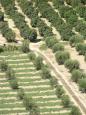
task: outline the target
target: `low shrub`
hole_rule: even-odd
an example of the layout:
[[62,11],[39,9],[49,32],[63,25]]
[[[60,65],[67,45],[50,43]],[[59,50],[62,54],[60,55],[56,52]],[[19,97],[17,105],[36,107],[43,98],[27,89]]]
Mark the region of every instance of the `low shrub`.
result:
[[86,51],[86,44],[80,43],[79,42],[76,46],[76,49],[79,53],[79,55],[85,55]]
[[19,88],[18,91],[18,96],[21,101],[23,99],[25,94],[24,95],[24,90],[21,88]]
[[50,83],[53,88],[56,88],[58,84],[58,81],[53,75],[50,79]]
[[54,53],[57,51],[63,51],[64,50],[64,46],[60,43],[56,43],[52,48],[52,49]]
[[26,53],[30,51],[29,46],[29,40],[24,40],[22,44],[21,49],[24,53]]
[[62,98],[62,105],[65,107],[69,107],[70,105],[70,100],[68,95],[63,95]]
[[74,82],[77,82],[81,79],[86,77],[86,75],[78,69],[72,71],[72,76],[71,77]]
[[58,85],[56,88],[56,94],[58,98],[60,98],[64,95],[64,91],[61,85]]
[[6,61],[5,60],[4,58],[0,63],[0,67],[1,71],[7,71],[8,67],[8,65]]
[[76,46],[77,43],[82,43],[84,39],[83,36],[75,35],[71,37],[70,40],[70,45],[72,46]]
[[34,61],[36,57],[35,53],[31,52],[28,54],[29,59],[32,61]]
[[37,58],[36,56],[36,60],[35,58],[34,64],[37,70],[40,70],[42,68],[43,64],[42,60],[43,62],[43,60],[39,55]]
[[45,79],[50,79],[51,78],[51,74],[48,68],[49,67],[43,66],[41,72],[42,78]]
[[71,111],[69,115],[81,115],[81,113],[79,109],[77,109],[79,108],[73,105],[71,108]]
[[70,71],[71,72],[75,69],[79,69],[79,62],[77,60],[67,59],[69,60],[65,61],[65,64],[64,62],[66,69],[67,67]]
[[84,78],[79,80],[79,87],[80,91],[84,92],[85,94],[86,92],[86,77]]
[[59,51],[57,52],[56,52],[55,56],[58,63],[59,64],[64,64],[66,60],[68,60],[70,57],[69,53],[64,51]]

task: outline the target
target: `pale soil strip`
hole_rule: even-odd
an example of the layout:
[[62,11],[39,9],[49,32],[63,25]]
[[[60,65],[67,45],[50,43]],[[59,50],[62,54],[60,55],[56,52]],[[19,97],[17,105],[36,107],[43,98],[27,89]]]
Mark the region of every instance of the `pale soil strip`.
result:
[[49,87],[50,89],[50,85],[40,85],[38,86],[24,86],[25,89],[29,89],[36,88],[48,88]]
[[20,54],[16,54],[12,55],[8,54],[9,55],[0,55],[0,57],[9,57],[9,56],[18,58],[22,56],[27,56],[27,54],[21,53]]
[[4,12],[5,17],[5,21],[7,21],[10,29],[13,29],[11,30],[15,33],[16,37],[15,39],[18,40],[23,40],[23,38],[21,37],[19,29],[17,28],[16,27],[13,20],[9,18],[8,17],[5,13],[5,11],[3,7],[2,7],[0,3],[1,8],[2,12]]
[[46,96],[42,95],[44,96],[34,96],[32,97],[36,99],[39,98],[43,98],[41,99],[50,98],[57,98],[57,96],[55,95],[48,95],[50,96],[44,95]]
[[[10,94],[17,95],[17,92],[12,92],[14,91],[8,92],[7,92],[3,91],[5,92],[0,92],[0,94],[4,94],[5,95]],[[1,89],[0,88],[0,90],[1,90]]]
[[[32,82],[37,83],[49,82],[49,80],[42,80],[40,81],[36,80]],[[26,84],[30,83],[28,82],[29,81],[25,82]],[[21,83],[25,83],[23,82],[19,82]]]
[[30,68],[26,67],[16,68],[12,68],[15,70],[30,70],[31,69],[36,71],[37,70],[33,67],[35,66],[31,67],[28,67]]
[[17,8],[18,12],[20,12],[25,18],[25,20],[30,28],[36,30],[37,32],[38,37],[41,38],[40,34],[39,33],[38,28],[33,28],[31,25],[31,19],[26,16],[23,12],[17,1],[15,0],[15,4]]
[[5,114],[8,115],[29,115],[29,111],[28,113],[24,112],[20,113],[19,112],[15,113],[11,113],[10,111],[10,114]]
[[20,107],[14,107],[16,108],[0,108],[0,111],[5,110],[5,111],[8,110],[27,110],[23,107],[18,108]]
[[54,90],[49,90],[45,91],[47,90],[41,91],[43,90],[39,91],[34,91],[36,90],[33,91],[29,92],[31,91],[25,93],[30,93],[28,94],[33,93],[41,93],[39,94],[44,93],[51,93],[49,92],[54,93]]
[[[16,61],[14,62],[19,61],[20,62],[21,61],[28,61],[29,63],[29,59],[28,58],[24,59],[20,58],[22,59],[7,59],[7,61]],[[23,62],[23,63],[24,63],[25,62]]]
[[46,115],[50,113],[52,114],[52,115],[56,113],[56,114],[59,113],[59,114],[62,113],[69,113],[71,111],[65,110],[59,110],[57,111],[56,111],[52,112],[54,111],[48,112],[42,112],[41,115],[47,114]]
[[[14,63],[16,64],[12,63],[9,63],[9,65],[28,65],[29,64],[33,65],[33,63],[31,62],[26,63],[28,62],[22,62],[20,63]],[[30,66],[31,65],[29,65],[29,66]]]
[[[27,80],[32,79],[32,80],[39,79],[41,78],[38,76],[33,77],[35,76],[31,77],[29,77],[29,74],[28,77],[30,78],[26,78]],[[25,77],[17,77],[22,80],[23,79],[25,79]]]
[[4,98],[6,97],[3,98],[2,96],[0,100],[8,100],[12,99],[17,100],[16,97],[8,97]]
[[1,33],[0,34],[0,45],[6,44],[7,40],[6,42],[6,38],[3,37]]
[[62,101],[61,100],[49,100],[45,101],[38,101],[36,102],[41,104],[42,103],[50,103],[48,102],[52,103],[57,102],[57,103]]
[[48,106],[40,106],[40,109],[48,108],[46,109],[53,108],[59,108],[59,109],[64,107],[60,105],[53,106],[51,105]]
[[[31,75],[38,73],[38,71],[33,72],[29,71],[27,72],[18,72],[15,74],[33,74]],[[35,77],[35,76],[34,75],[34,77]]]

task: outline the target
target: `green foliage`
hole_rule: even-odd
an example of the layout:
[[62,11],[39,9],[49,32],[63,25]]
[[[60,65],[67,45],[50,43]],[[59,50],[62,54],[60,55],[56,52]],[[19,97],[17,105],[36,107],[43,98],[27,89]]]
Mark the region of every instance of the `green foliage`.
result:
[[81,79],[86,77],[86,75],[78,69],[77,70],[73,70],[72,72],[72,76],[71,77],[74,82],[77,82]]
[[71,111],[69,115],[81,115],[81,113],[79,109],[77,108],[79,107],[73,106],[72,105]]
[[61,85],[58,85],[56,88],[56,94],[58,98],[60,98],[64,95],[64,91]]
[[48,68],[49,67],[43,66],[42,69],[41,74],[43,79],[50,79],[51,78],[51,74]]
[[8,42],[14,42],[15,40],[15,34],[9,27],[7,22],[0,22],[0,29],[2,34],[6,39]]
[[76,60],[67,59],[69,60],[65,61],[65,67],[69,69],[71,73],[74,69],[79,69],[79,62]]
[[5,60],[4,58],[0,63],[0,67],[1,71],[7,71],[8,67],[8,65],[6,61]]
[[55,43],[58,42],[55,37],[51,36],[53,37],[49,37],[45,38],[45,41],[48,47],[51,48],[55,45],[53,44],[57,44]]
[[34,61],[36,57],[35,53],[31,52],[29,52],[28,56],[31,61]]
[[63,95],[62,98],[62,103],[64,107],[69,107],[70,105],[70,100],[68,95]]
[[35,42],[37,38],[37,32],[36,31],[32,31],[30,34],[29,39],[31,42]]
[[58,81],[53,75],[50,79],[50,83],[53,88],[57,87],[58,83]]
[[9,81],[10,84],[13,89],[18,89],[18,85],[17,80],[15,76],[15,72],[9,67],[6,72],[6,76]]
[[76,49],[79,53],[79,55],[85,55],[86,53],[86,44],[84,43],[79,43],[76,45]]
[[30,115],[40,115],[39,109],[37,105],[33,102],[32,98],[25,96],[24,97],[23,102],[26,108],[26,110],[29,110],[30,111]]
[[23,99],[25,94],[24,95],[24,90],[21,88],[19,88],[18,91],[18,96],[21,101]]
[[34,64],[37,70],[40,70],[42,68],[43,64],[43,59],[39,56],[37,57],[36,58]]
[[3,14],[0,10],[0,21],[4,21],[4,12]]
[[0,46],[0,53],[3,52],[4,52],[4,47],[2,46]]
[[75,35],[71,37],[70,40],[70,45],[73,46],[74,46],[78,43],[83,43],[84,39],[83,36],[77,35]]
[[26,53],[30,51],[29,46],[29,40],[24,40],[22,44],[21,49],[24,53]]
[[86,75],[85,78],[79,80],[79,88],[82,92],[86,92]]
[[18,89],[18,86],[17,79],[13,79],[9,80],[10,86],[11,84],[12,89]]
[[55,56],[58,63],[59,64],[64,64],[66,60],[68,60],[70,57],[69,53],[64,51],[59,51],[57,52],[56,52]]
[[64,48],[63,44],[59,43],[56,43],[52,48],[53,52],[55,53],[57,51],[63,51],[64,49]]

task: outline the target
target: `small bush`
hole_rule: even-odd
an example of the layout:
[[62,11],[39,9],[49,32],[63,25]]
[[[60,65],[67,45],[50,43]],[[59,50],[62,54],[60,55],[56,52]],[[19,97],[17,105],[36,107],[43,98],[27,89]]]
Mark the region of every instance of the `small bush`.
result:
[[73,70],[72,72],[72,76],[71,77],[74,82],[77,82],[81,79],[86,77],[86,75],[78,69],[77,70]]
[[64,46],[60,43],[56,43],[52,48],[54,53],[57,51],[63,51],[64,50]]
[[37,57],[36,58],[34,64],[37,70],[40,70],[42,68],[43,64],[42,60],[43,62],[43,59],[39,56]]
[[24,95],[24,90],[21,88],[19,88],[18,91],[18,96],[21,101],[23,99],[25,94]]
[[70,45],[73,46],[74,46],[78,43],[82,43],[84,39],[83,36],[75,35],[71,37],[70,40]]
[[52,38],[47,37],[45,40],[48,47],[51,48],[58,42],[55,38],[52,37]]
[[32,61],[34,61],[36,57],[35,53],[31,52],[28,54],[29,59]]
[[6,76],[8,80],[13,80],[15,77],[15,72],[9,67],[6,72]]
[[79,53],[79,55],[85,55],[86,51],[86,44],[80,43],[79,42],[76,46],[76,49]]
[[74,69],[79,69],[79,62],[76,60],[67,59],[69,60],[65,61],[65,67],[69,69],[71,73]]
[[62,103],[64,107],[69,107],[70,105],[70,100],[68,95],[63,95],[62,98]]
[[56,94],[58,98],[61,98],[63,96],[64,92],[64,91],[61,85],[58,85],[56,88]]
[[70,57],[69,53],[64,51],[59,51],[57,52],[56,52],[55,56],[58,63],[59,64],[64,64],[66,60],[68,60]]
[[79,80],[79,89],[83,92],[85,93],[86,91],[86,77],[84,78]]
[[58,81],[53,75],[50,79],[50,82],[51,86],[55,88],[56,86],[57,88],[58,82]]
[[29,40],[24,40],[22,44],[21,48],[24,53],[26,53],[30,51],[29,46]]
[[2,71],[7,71],[8,67],[8,65],[6,61],[4,60],[3,59],[0,63],[1,72]]
[[81,113],[79,109],[75,106],[72,106],[71,111],[69,115],[81,115]]
[[41,74],[43,79],[50,79],[51,78],[51,74],[48,68],[48,67],[45,66],[43,67],[42,68]]
[[37,32],[36,31],[32,31],[29,37],[29,39],[31,42],[35,42],[37,38]]
[[16,79],[14,79],[16,78],[12,79],[9,81],[12,88],[14,89],[18,89],[18,84]]

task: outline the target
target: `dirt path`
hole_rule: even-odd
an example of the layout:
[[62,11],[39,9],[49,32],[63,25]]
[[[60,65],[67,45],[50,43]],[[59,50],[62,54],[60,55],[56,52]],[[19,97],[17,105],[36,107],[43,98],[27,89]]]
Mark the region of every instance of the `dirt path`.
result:
[[34,44],[31,44],[31,50],[32,50],[39,53],[41,56],[42,54],[42,56],[51,67],[56,75],[58,76],[59,74],[59,79],[60,81],[63,85],[66,91],[75,104],[76,105],[79,107],[82,112],[82,115],[85,115],[86,111],[86,96],[85,98],[84,94],[80,93],[80,91],[78,89],[77,85],[71,81],[69,75],[70,77],[70,74],[66,68],[62,65],[58,65],[58,64],[55,60],[55,59],[54,55],[50,49],[49,49],[45,51],[40,51],[39,48],[39,44],[36,44],[34,47]]
[[6,44],[7,41],[6,40],[2,35],[0,32],[0,45]]

